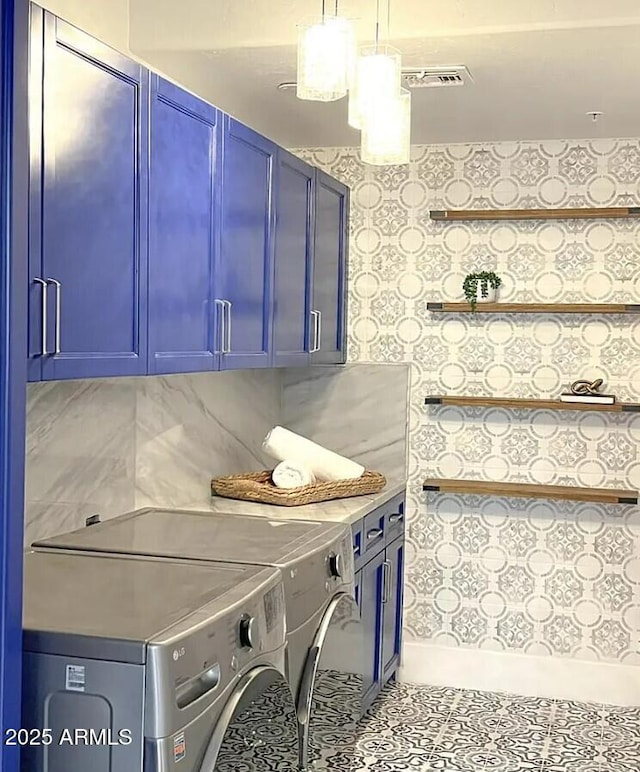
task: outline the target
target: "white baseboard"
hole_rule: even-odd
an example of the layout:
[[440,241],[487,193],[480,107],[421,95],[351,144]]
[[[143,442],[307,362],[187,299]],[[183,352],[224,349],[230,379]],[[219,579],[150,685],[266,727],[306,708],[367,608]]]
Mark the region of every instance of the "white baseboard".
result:
[[404,682],[518,694],[523,695],[601,703],[623,706],[640,706],[640,666],[635,666],[520,654],[435,646],[419,642],[405,642],[399,679]]

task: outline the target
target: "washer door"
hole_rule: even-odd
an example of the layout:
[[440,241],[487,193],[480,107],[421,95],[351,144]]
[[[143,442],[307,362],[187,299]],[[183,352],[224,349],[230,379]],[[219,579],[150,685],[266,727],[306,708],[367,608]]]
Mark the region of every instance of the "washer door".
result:
[[211,737],[201,767],[201,772],[265,772],[273,770],[280,772],[296,772],[298,763],[298,737],[295,706],[289,685],[280,672],[270,667],[262,666],[254,669],[244,676],[229,699],[219,719]]
[[303,671],[297,702],[300,742],[300,769],[331,769],[335,766],[341,769],[350,769],[354,759],[357,723],[360,717],[363,691],[362,632],[358,607],[352,596],[340,593],[333,598],[318,628]]

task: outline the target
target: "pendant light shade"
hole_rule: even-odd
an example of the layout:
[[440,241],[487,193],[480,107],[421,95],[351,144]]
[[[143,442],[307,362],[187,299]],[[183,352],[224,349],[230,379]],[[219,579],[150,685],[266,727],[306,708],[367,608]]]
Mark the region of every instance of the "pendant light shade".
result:
[[382,99],[376,100],[372,105],[363,123],[362,134],[361,157],[363,162],[374,165],[397,165],[410,163],[411,117],[411,93],[406,89],[400,89],[396,95],[386,101]]
[[348,124],[353,128],[360,130],[362,127],[362,120],[360,111],[357,69],[357,59],[356,61],[355,76],[349,90],[348,109]]
[[297,85],[297,96],[301,99],[319,101],[334,101],[346,95],[354,65],[355,30],[351,20],[337,16],[321,16],[299,25],[298,32]]
[[355,20],[343,17],[335,16],[332,22],[344,26],[345,31],[346,47],[347,83],[347,87],[349,90],[354,86],[356,79],[358,50],[356,28]]
[[361,129],[367,120],[367,116],[379,101],[385,102],[399,95],[401,84],[401,56],[398,50],[388,45],[375,45],[364,47],[360,50],[356,65],[356,76],[353,88],[350,93],[348,124],[355,128]]
[[[410,162],[411,118],[411,93],[402,87],[401,52],[389,45],[380,43],[380,0],[376,0],[375,44],[357,50],[354,22],[338,15],[339,0],[335,0],[335,16],[325,15],[326,0],[322,0],[322,15],[299,25],[298,54],[297,96],[303,100],[334,101],[349,93],[348,108],[348,124],[361,131],[361,158],[363,162],[375,165],[395,165],[406,164]],[[391,0],[387,0],[387,39],[390,39]]]

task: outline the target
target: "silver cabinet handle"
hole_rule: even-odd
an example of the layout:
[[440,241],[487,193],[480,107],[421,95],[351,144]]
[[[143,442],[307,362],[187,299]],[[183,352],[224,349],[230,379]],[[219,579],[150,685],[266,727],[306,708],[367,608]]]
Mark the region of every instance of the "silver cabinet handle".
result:
[[380,538],[383,534],[384,533],[383,529],[379,528],[367,531],[367,540],[374,540]]
[[404,516],[402,513],[398,513],[390,515],[389,519],[389,523],[392,524],[403,522]]
[[353,553],[354,557],[356,557],[360,555],[361,550],[360,545],[356,544],[357,545],[353,545]]
[[54,354],[61,354],[61,283],[53,278],[46,279],[47,283],[52,283],[55,287],[56,306],[55,313],[55,347]]
[[309,353],[314,353],[316,349],[315,350],[316,336],[316,320],[315,311],[311,310],[310,315],[312,322],[312,330],[309,336],[310,340],[309,341]]
[[320,351],[322,343],[322,312],[317,310],[317,320],[318,318],[317,327],[318,329],[316,345],[317,346],[316,351]]
[[41,278],[37,277],[32,280],[41,285],[41,311],[42,315],[41,330],[42,337],[41,356],[48,356],[47,346],[48,328],[47,324],[48,310],[48,298],[47,296],[48,282]]
[[382,565],[383,567],[383,592],[382,603],[386,604],[389,600],[390,582],[390,574],[391,564],[389,561],[385,560]]
[[309,353],[314,353],[319,351],[319,312],[316,310],[312,310],[311,314],[313,318],[313,342]]
[[226,353],[231,353],[232,323],[232,305],[231,301],[225,300],[224,302],[227,308],[227,323],[226,332],[227,338]]
[[[219,334],[216,334],[216,351],[213,353],[225,353],[225,333],[226,325],[225,302],[219,299],[214,299],[214,304],[216,308],[221,308],[222,310],[219,317],[220,321],[219,329]],[[219,348],[217,346],[219,340]],[[218,333],[217,329],[215,333]]]

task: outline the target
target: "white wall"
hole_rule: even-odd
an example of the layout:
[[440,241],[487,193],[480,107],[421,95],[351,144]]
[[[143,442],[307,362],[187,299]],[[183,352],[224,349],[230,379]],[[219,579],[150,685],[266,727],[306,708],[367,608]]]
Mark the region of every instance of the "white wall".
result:
[[111,46],[123,52],[129,52],[129,0],[39,0],[37,4],[41,6],[101,40]]

